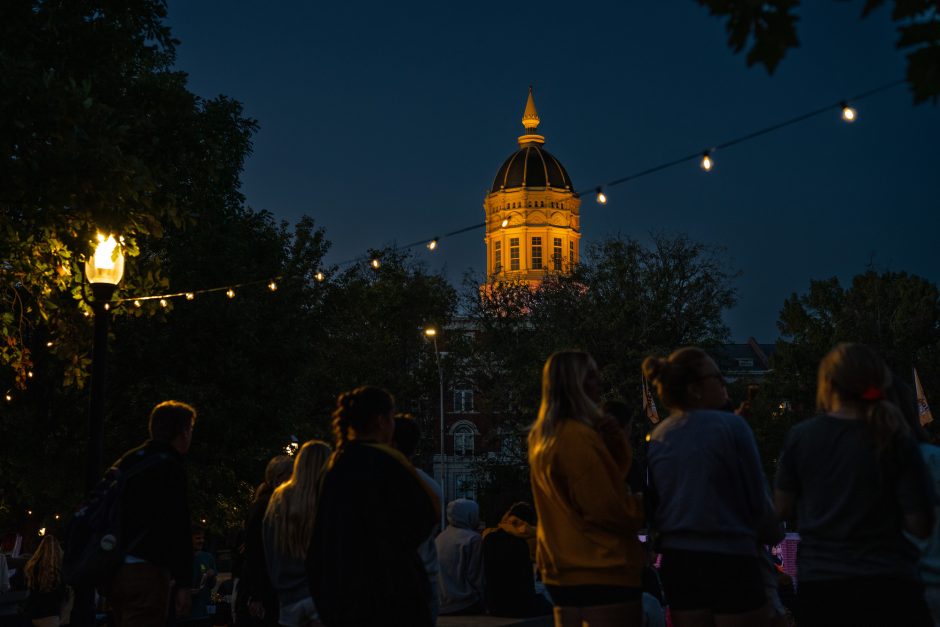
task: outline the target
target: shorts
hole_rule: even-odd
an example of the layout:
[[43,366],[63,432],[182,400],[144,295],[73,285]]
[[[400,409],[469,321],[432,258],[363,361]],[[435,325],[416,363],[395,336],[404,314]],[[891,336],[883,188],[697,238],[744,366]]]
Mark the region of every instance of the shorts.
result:
[[314,620],[318,620],[319,618],[313,599],[310,597],[305,597],[299,601],[285,605],[280,605],[279,621],[279,625],[286,627],[302,627]]
[[767,603],[761,566],[758,557],[707,552],[665,549],[663,553],[660,571],[667,602],[671,609],[676,611],[709,610],[714,614],[741,614],[759,609]]

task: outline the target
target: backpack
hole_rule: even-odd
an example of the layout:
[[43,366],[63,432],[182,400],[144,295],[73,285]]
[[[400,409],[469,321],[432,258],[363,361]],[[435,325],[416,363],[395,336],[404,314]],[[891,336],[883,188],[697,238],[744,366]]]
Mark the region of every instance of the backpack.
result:
[[[65,548],[62,566],[63,581],[70,585],[82,584],[99,586],[110,582],[122,564],[128,551],[142,539],[143,533],[129,542],[122,532],[122,515],[123,495],[128,479],[170,458],[166,453],[149,453],[143,449],[122,458],[110,468],[85,500],[76,508],[65,530]],[[126,470],[122,468],[127,460],[135,460]]]

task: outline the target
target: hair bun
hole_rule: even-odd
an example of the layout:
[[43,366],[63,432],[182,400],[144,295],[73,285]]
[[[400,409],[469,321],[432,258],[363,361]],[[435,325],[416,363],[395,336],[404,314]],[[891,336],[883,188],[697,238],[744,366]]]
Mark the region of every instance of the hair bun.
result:
[[648,356],[642,363],[642,372],[644,377],[651,382],[657,382],[662,376],[663,372],[668,365],[668,361],[664,358],[653,356]]

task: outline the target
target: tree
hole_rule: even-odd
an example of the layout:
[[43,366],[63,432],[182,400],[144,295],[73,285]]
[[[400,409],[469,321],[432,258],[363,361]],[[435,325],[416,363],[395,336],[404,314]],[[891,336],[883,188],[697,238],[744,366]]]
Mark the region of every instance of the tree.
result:
[[[87,374],[89,345],[88,308],[80,302],[84,260],[98,229],[123,236],[124,255],[135,258],[168,228],[192,224],[207,203],[242,204],[237,182],[255,124],[241,116],[241,105],[226,98],[201,100],[187,90],[185,74],[172,71],[175,41],[163,22],[167,10],[163,0],[78,0],[71,2],[13,0],[0,4],[0,181],[0,281],[0,386],[24,389],[37,360],[56,359],[62,364],[65,384],[81,386]],[[156,293],[167,286],[159,256],[151,256],[129,265],[122,286],[123,294]]]
[[[799,0],[771,0],[763,3],[751,0],[697,0],[699,4],[708,7],[710,14],[727,18],[728,45],[737,54],[750,45],[746,57],[747,66],[762,64],[771,75],[789,50],[799,46],[797,28]],[[894,0],[891,18],[896,25],[899,36],[896,46],[899,50],[907,52],[907,81],[911,88],[915,104],[931,99],[935,104],[940,93],[940,0]],[[865,0],[861,16],[866,17],[884,4],[886,0]]]
[[940,292],[935,284],[921,277],[902,273],[869,271],[854,277],[849,288],[843,287],[837,278],[812,281],[806,294],[792,294],[783,304],[778,323],[781,334],[773,359],[773,368],[754,407],[753,423],[768,471],[772,472],[786,432],[795,422],[813,415],[815,407],[816,377],[820,360],[838,342],[860,342],[870,345],[883,355],[896,376],[913,386],[912,371],[915,366],[924,384],[928,400],[939,399],[940,389]]
[[[593,244],[573,272],[549,276],[538,288],[518,283],[498,283],[482,288],[468,282],[464,302],[476,334],[472,352],[462,363],[479,387],[485,405],[482,411],[500,416],[499,437],[514,437],[521,444],[536,414],[540,399],[541,368],[549,355],[557,350],[577,348],[590,352],[598,362],[608,386],[607,397],[635,402],[637,418],[641,415],[640,363],[649,353],[666,353],[680,346],[695,344],[710,348],[724,341],[729,333],[721,318],[724,311],[734,305],[733,275],[722,258],[722,250],[680,237],[654,236],[650,247],[628,238],[612,238]],[[521,467],[526,463],[525,447],[521,445],[515,458],[500,462]],[[486,491],[493,469],[482,468],[480,491]],[[646,431],[636,430],[641,439]]]

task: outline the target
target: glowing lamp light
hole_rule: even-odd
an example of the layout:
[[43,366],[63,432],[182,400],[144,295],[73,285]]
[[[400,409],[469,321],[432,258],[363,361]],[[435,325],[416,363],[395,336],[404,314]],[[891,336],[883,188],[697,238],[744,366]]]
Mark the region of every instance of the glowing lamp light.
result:
[[378,269],[381,267],[381,263],[379,259],[374,257],[371,261],[371,267],[374,269]]
[[229,299],[233,299],[235,295],[235,291],[231,288],[226,291],[226,294]]
[[34,376],[34,375],[33,371],[28,371],[27,373],[27,377],[29,378],[33,378]]
[[193,300],[195,295],[191,292],[189,292],[185,294],[186,301],[187,300]]
[[502,228],[506,228],[509,224],[509,219],[507,218],[503,220],[501,224]]
[[141,301],[139,299],[134,301],[134,305],[136,308],[140,308],[142,305]]
[[54,515],[55,520],[59,520],[60,519],[60,515],[56,514],[55,513],[55,517]]
[[849,123],[854,122],[857,118],[857,111],[853,108],[844,103],[843,102],[841,109],[841,115],[843,120]]
[[162,299],[162,297],[159,302],[161,307],[166,308],[168,304],[168,302],[166,299]]
[[432,338],[436,337],[437,333],[436,329],[432,327],[427,327],[424,331],[425,336]]
[[437,239],[433,239],[427,244],[427,248],[432,251],[436,249],[438,244],[438,240]]
[[271,281],[268,285],[269,290],[273,292],[273,291],[277,291],[278,287],[275,281]]
[[124,256],[118,243],[112,234],[105,237],[100,231],[97,235],[97,243],[94,254],[85,262],[85,272],[89,282],[93,284],[102,283],[117,285],[123,276],[124,270]]
[[5,401],[10,402],[12,402],[13,398],[11,394],[10,393],[6,393],[4,397]]
[[316,281],[321,282],[325,281],[325,276],[323,272],[319,271],[315,274],[315,277]]
[[651,440],[651,434],[649,433],[647,433],[645,437],[645,441],[648,442],[652,441]]
[[608,199],[606,195],[603,191],[599,186],[596,190],[596,199],[599,204],[606,204]]
[[714,164],[713,160],[708,152],[705,152],[701,160],[700,165],[701,169],[709,173],[713,168]]

